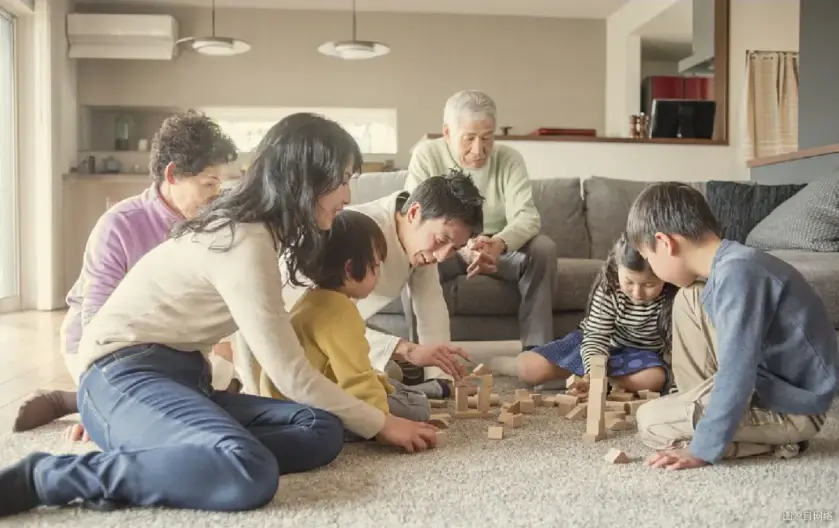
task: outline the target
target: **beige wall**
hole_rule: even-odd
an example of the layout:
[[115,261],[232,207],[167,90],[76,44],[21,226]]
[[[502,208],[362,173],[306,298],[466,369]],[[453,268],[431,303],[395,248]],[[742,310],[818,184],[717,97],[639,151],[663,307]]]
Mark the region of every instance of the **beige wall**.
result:
[[[513,126],[513,133],[523,134],[541,126],[586,127],[604,131],[605,47],[605,21],[469,16],[362,13],[358,17],[358,39],[380,40],[392,46],[391,55],[368,61],[343,61],[320,55],[315,49],[324,41],[351,37],[350,13],[242,9],[217,12],[217,34],[246,38],[254,46],[250,53],[232,58],[209,58],[184,52],[176,61],[79,60],[79,101],[85,105],[213,106],[236,105],[307,107],[377,107],[398,108],[399,166],[408,163],[409,150],[424,133],[440,131],[443,105],[447,97],[459,89],[475,88],[490,92],[499,106],[499,126]],[[178,19],[181,36],[210,33],[209,10],[181,9],[166,11]],[[93,9],[104,13],[104,6]]]

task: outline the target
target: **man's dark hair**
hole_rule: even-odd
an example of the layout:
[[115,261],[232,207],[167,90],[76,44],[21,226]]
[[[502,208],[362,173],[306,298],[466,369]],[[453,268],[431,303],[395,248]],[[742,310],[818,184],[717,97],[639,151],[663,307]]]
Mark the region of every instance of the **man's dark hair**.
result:
[[[377,263],[383,261],[387,255],[387,242],[381,229],[373,219],[363,213],[352,210],[343,210],[336,217],[329,232],[319,268],[309,272],[310,278],[320,288],[334,290],[340,288],[348,278],[359,282],[364,279],[369,271],[373,270]],[[348,271],[346,267],[348,260],[350,264]]]
[[659,232],[674,235],[679,235],[692,242],[698,242],[710,234],[721,236],[719,223],[704,196],[696,189],[687,184],[679,182],[664,182],[648,185],[635,200],[630,209],[627,222],[627,236],[634,247],[643,248],[653,247],[655,243],[655,234]]
[[433,176],[421,182],[413,191],[402,207],[402,214],[407,213],[412,205],[417,202],[420,206],[421,217],[423,221],[441,218],[446,222],[457,220],[465,224],[471,231],[473,237],[479,235],[483,230],[483,210],[484,198],[481,194],[471,178],[459,170],[453,168],[448,175]]
[[165,179],[165,169],[170,162],[175,164],[177,177],[181,178],[197,175],[209,167],[231,162],[237,159],[237,149],[232,139],[223,132],[217,123],[204,114],[191,110],[168,117],[153,138],[150,155],[149,169],[151,178],[158,183]]

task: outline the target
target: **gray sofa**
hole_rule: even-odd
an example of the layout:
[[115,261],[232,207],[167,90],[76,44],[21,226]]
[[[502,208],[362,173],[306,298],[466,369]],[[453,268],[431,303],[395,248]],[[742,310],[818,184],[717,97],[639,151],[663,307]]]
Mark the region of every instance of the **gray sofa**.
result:
[[[648,182],[593,177],[584,179],[532,180],[534,202],[542,217],[542,232],[558,245],[558,278],[554,295],[554,331],[558,338],[575,328],[582,318],[591,285],[615,239],[624,228],[630,205]],[[468,281],[462,277],[443,285],[444,293],[451,317],[452,339],[458,341],[514,340],[519,338],[517,314],[519,296],[516,287],[487,277],[478,277]],[[829,253],[786,250],[771,252],[796,266],[815,287],[827,305],[835,328],[839,328],[839,253]],[[352,181],[352,203],[362,203],[402,189],[407,173],[403,171],[384,173],[366,173]],[[402,300],[396,300],[368,321],[369,325],[404,338],[411,338],[404,312]],[[697,182],[691,184],[704,193],[707,183]]]

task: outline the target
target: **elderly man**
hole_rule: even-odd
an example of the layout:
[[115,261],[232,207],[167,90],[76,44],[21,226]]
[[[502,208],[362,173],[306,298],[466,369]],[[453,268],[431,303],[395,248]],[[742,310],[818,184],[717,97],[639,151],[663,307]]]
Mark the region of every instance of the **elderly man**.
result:
[[482,92],[469,90],[459,92],[450,97],[444,108],[443,138],[426,141],[417,146],[410,161],[406,189],[410,190],[429,177],[457,168],[470,175],[483,196],[484,234],[474,238],[468,248],[449,260],[438,265],[441,281],[446,282],[465,274],[469,278],[482,274],[501,280],[516,282],[521,296],[519,311],[520,334],[523,348],[528,350],[547,343],[555,338],[553,326],[552,299],[557,270],[556,246],[552,240],[540,234],[541,220],[533,202],[530,181],[523,157],[514,149],[505,145],[493,145],[496,126],[496,105],[490,97]]

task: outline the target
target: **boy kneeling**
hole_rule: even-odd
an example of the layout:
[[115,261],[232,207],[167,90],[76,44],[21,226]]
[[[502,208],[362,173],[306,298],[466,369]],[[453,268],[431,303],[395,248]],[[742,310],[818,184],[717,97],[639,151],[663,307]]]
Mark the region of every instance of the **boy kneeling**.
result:
[[651,466],[678,469],[698,467],[724,459],[771,453],[783,458],[797,455],[821,429],[837,389],[838,348],[835,330],[822,300],[797,269],[776,257],[721,237],[719,224],[702,194],[686,184],[669,182],[648,186],[636,199],[630,211],[627,226],[628,235],[659,278],[682,287],[673,305],[672,369],[678,393],[643,404],[637,414],[638,431],[645,445],[660,450],[648,460]]

